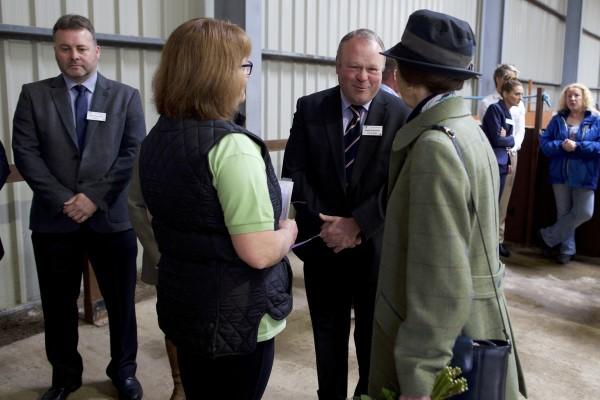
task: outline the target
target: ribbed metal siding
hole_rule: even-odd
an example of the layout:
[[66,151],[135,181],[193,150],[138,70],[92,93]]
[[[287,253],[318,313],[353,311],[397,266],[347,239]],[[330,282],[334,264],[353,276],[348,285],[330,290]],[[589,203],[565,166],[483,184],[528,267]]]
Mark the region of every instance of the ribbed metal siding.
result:
[[[359,28],[368,28],[377,32],[382,38],[386,47],[390,47],[399,42],[409,14],[418,9],[425,8],[448,13],[468,21],[475,31],[478,6],[478,0],[459,1],[427,0],[295,0],[263,0],[263,49],[312,55],[334,57],[340,40],[347,32]],[[263,103],[262,130],[266,139],[284,139],[289,136],[296,100],[301,96],[331,87],[338,83],[334,67],[307,65],[300,63],[277,61],[264,61],[263,66]],[[275,168],[279,171],[282,154],[274,155]],[[471,87],[469,82],[461,92],[471,95]]]
[[[592,33],[592,36],[583,32],[580,48],[580,62],[578,72],[579,80],[590,87],[596,88],[600,88],[600,1],[596,0],[583,0],[583,17],[582,25],[584,29]],[[597,90],[595,94],[596,102],[600,102],[598,97],[600,90]]]
[[503,48],[503,61],[516,64],[524,77],[533,77],[537,80],[545,82],[560,83],[562,78],[563,48],[565,29],[565,25],[563,21],[541,9],[532,5],[524,0],[509,1],[508,19],[506,23],[505,40]]
[[[166,38],[174,28],[184,21],[195,16],[199,16],[212,7],[211,1],[185,0],[121,0],[117,1],[95,0],[0,0],[0,22],[5,24],[51,28],[61,14],[76,13],[89,17],[98,33],[115,34],[133,36]],[[23,182],[6,185],[0,193],[0,234],[6,250],[6,255],[0,263],[0,310],[37,300],[39,293],[28,225],[32,193],[27,185]],[[11,148],[12,120],[22,84],[58,75],[59,71],[54,58],[52,43],[6,39],[0,41],[0,101],[0,137],[7,151],[9,162],[13,161]],[[148,129],[152,127],[157,118],[152,100],[151,80],[160,57],[159,51],[109,47],[102,47],[99,65],[99,71],[106,76],[128,84],[140,90]]]

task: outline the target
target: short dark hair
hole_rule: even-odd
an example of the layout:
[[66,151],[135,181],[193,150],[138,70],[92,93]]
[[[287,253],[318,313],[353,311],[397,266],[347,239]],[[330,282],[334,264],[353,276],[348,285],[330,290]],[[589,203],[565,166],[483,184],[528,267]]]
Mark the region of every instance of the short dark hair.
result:
[[68,14],[60,17],[56,22],[53,28],[53,38],[58,30],[80,30],[84,29],[90,32],[95,43],[96,40],[95,30],[92,24],[89,19],[80,15],[72,14]]
[[420,70],[402,63],[398,63],[398,69],[399,73],[406,82],[413,85],[424,85],[432,94],[440,94],[462,89],[465,80],[440,73],[436,73]]

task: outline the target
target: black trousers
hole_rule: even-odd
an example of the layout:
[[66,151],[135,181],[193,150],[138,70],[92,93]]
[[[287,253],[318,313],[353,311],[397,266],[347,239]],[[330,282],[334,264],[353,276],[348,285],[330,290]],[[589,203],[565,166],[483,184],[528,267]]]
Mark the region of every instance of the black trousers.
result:
[[183,346],[177,345],[178,359],[183,385],[187,400],[219,399],[252,400],[260,400],[266,388],[271,372],[274,359],[274,339],[258,343],[254,352],[246,355],[223,356],[212,359],[200,354],[195,354],[194,351]]
[[340,253],[314,261],[304,261],[304,278],[314,337],[318,380],[318,396],[320,400],[343,400],[347,398],[348,375],[348,347],[351,324],[351,308],[354,308],[355,318],[354,339],[359,370],[359,380],[355,388],[354,396],[368,393],[368,385],[375,291],[377,282],[378,260],[368,252],[345,250]]
[[134,296],[135,292],[137,243],[133,230],[114,233],[97,233],[84,226],[79,231],[68,233],[45,233],[33,232],[32,237],[45,323],[45,341],[47,358],[52,366],[52,386],[74,386],[80,383],[83,369],[82,360],[77,348],[78,342],[78,313],[77,300],[79,296],[84,263],[87,256],[90,260],[106,305],[109,322],[111,360],[106,370],[108,376],[114,380],[121,380],[136,373],[137,333]]

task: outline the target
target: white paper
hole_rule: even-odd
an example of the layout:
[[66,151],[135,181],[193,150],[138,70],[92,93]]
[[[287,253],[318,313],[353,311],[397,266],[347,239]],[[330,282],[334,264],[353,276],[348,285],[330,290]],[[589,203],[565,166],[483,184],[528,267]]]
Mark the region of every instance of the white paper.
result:
[[279,180],[280,190],[281,188],[282,210],[279,219],[287,219],[291,218],[290,209],[293,187],[294,184],[292,180],[286,179]]

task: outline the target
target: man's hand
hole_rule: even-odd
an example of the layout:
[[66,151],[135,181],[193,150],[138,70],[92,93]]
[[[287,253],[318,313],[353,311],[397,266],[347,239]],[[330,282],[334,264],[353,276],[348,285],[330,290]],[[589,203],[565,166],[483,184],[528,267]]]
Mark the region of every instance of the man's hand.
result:
[[498,134],[501,137],[506,137],[507,132],[506,131],[502,126]]
[[319,214],[320,218],[324,222],[321,227],[320,236],[325,243],[329,248],[333,248],[334,253],[338,253],[347,248],[352,248],[362,243],[359,235],[360,229],[354,218],[349,218]]
[[63,206],[63,213],[70,217],[73,221],[80,224],[85,221],[94,214],[98,207],[83,193],[79,193],[74,196],[65,202]]

